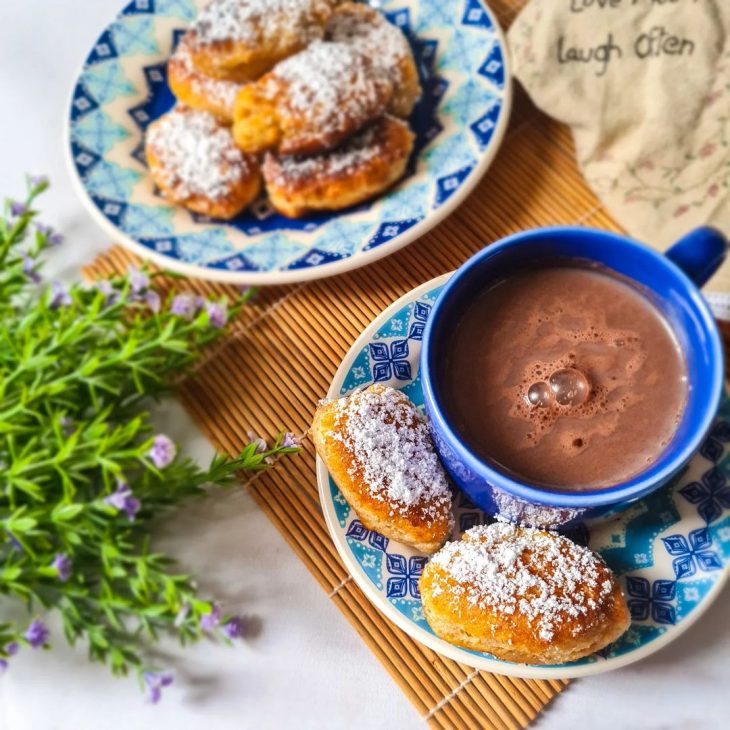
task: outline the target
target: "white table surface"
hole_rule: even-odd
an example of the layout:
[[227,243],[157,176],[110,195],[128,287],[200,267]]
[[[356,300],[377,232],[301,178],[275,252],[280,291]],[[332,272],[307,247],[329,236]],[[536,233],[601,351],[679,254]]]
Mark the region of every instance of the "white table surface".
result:
[[[10,730],[151,728],[183,730],[204,726],[220,729],[300,727],[311,728],[416,728],[424,725],[410,704],[247,494],[239,489],[178,513],[161,528],[160,543],[179,559],[183,567],[199,575],[201,588],[222,598],[227,609],[250,616],[254,635],[234,649],[204,643],[182,652],[167,644],[170,665],[176,668],[176,681],[156,707],[146,703],[133,680],[116,680],[101,666],[87,662],[83,648],[66,648],[57,624],[51,620],[56,648],[50,653],[23,650],[0,681],[0,728]],[[119,8],[121,0],[1,0],[0,9],[0,196],[21,194],[24,172],[47,173],[55,185],[43,198],[44,220],[58,227],[69,240],[55,255],[50,271],[63,278],[75,276],[79,266],[110,243],[74,196],[64,164],[62,131],[68,93],[79,64],[101,28]],[[725,728],[730,726],[730,590],[725,590],[700,622],[668,648],[641,663],[607,675],[576,681],[542,716],[535,727],[545,730],[556,728]],[[179,407],[171,403],[160,416],[163,426],[201,458],[208,458],[211,450]]]

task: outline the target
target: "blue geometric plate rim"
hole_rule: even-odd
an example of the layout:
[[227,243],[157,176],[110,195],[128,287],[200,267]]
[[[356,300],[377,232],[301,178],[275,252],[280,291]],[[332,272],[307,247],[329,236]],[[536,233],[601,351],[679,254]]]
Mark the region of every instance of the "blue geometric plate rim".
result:
[[[476,163],[467,176],[443,203],[428,210],[424,217],[411,225],[391,239],[374,247],[358,251],[343,258],[292,270],[254,271],[239,271],[191,263],[155,250],[124,231],[100,209],[87,187],[75,162],[72,141],[72,113],[64,114],[63,135],[64,155],[74,190],[97,224],[118,242],[142,258],[183,275],[238,285],[280,285],[315,280],[354,270],[388,256],[419,238],[454,212],[473,190],[482,178],[493,161],[501,145],[510,117],[513,95],[509,53],[503,31],[485,0],[463,0],[464,17],[476,7],[487,18],[503,68],[503,81],[499,89],[500,98],[498,115],[488,143],[480,153]],[[73,101],[89,59],[94,53],[93,48],[74,78],[68,98],[67,109],[72,110]],[[154,4],[146,0],[128,0],[124,8],[105,29],[99,39],[101,39],[129,8],[138,3],[154,12]]]

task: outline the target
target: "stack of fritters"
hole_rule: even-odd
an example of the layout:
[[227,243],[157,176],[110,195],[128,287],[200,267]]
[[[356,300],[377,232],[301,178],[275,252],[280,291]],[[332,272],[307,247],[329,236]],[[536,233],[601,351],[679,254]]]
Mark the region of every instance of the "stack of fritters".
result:
[[[356,205],[386,190],[404,174],[415,138],[406,121],[421,93],[411,48],[402,32],[372,7],[331,0],[211,0],[181,40],[168,65],[168,81],[178,100],[177,107],[151,125],[146,142],[147,158],[154,178],[163,195],[173,202],[214,217],[233,218],[258,196],[262,180],[273,206],[286,217],[298,217],[317,210],[336,210]],[[187,163],[181,150],[197,146],[194,165]]]

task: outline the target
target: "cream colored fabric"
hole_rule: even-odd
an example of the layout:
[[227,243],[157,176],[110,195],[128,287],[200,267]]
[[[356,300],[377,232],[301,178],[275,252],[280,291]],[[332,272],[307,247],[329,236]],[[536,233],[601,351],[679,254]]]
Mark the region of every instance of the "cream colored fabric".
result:
[[[572,127],[579,164],[588,182],[608,210],[632,236],[662,250],[695,226],[710,223],[730,235],[730,0],[531,0],[512,25],[509,36],[515,74],[539,108]],[[707,289],[730,292],[730,264],[726,264],[710,283]]]

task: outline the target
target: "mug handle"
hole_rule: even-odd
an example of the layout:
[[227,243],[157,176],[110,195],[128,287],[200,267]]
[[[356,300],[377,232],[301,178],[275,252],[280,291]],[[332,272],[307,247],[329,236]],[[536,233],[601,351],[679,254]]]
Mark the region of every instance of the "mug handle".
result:
[[667,250],[665,255],[683,271],[698,287],[702,287],[716,271],[723,262],[727,254],[729,243],[725,235],[717,229],[710,227],[700,227],[688,233]]

